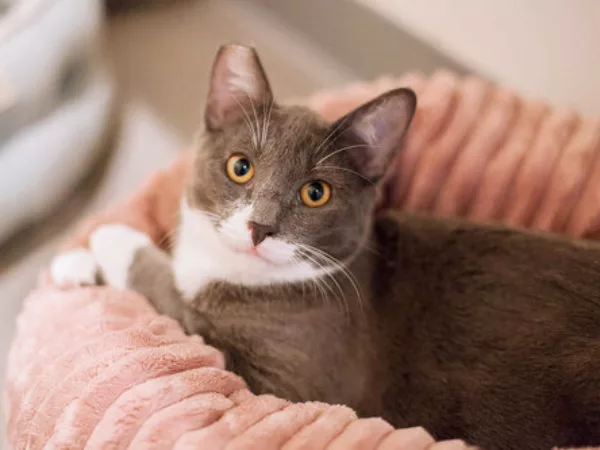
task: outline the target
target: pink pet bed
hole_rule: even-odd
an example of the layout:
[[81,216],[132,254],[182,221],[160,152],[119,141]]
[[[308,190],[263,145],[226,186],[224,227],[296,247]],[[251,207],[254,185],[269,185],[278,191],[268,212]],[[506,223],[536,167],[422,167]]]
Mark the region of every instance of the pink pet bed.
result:
[[[5,397],[8,444],[13,449],[278,449],[464,449],[461,441],[436,442],[421,428],[396,430],[380,418],[358,419],[350,408],[319,403],[294,404],[271,396],[257,396],[249,392],[241,378],[223,369],[223,356],[196,336],[187,338],[174,320],[158,315],[138,294],[101,287],[62,289],[53,286],[43,273],[39,288],[28,297],[18,321],[18,329],[9,357]],[[369,84],[358,84],[333,92],[321,93],[303,101],[332,120],[381,92],[396,86],[412,86],[419,94],[419,107],[407,145],[394,166],[381,197],[381,204],[444,215],[459,215],[482,221],[503,221],[511,225],[547,230],[582,237],[595,237],[600,229],[600,121],[522,99],[479,78],[460,78],[444,71],[427,78],[414,74],[398,79],[384,78]],[[100,223],[121,222],[145,231],[158,243],[168,247],[169,232],[174,226],[189,153],[168,168],[154,175],[132,198],[102,215],[91,219],[67,242],[67,247],[86,245],[89,232]]]

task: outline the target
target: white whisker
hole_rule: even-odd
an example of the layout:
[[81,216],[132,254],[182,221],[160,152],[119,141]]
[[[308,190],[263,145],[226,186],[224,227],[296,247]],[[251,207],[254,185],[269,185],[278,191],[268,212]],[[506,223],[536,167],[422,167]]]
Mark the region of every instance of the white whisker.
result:
[[336,166],[317,166],[319,167],[314,167],[313,170],[318,169],[326,169],[339,170],[347,172],[353,174],[357,176],[366,182],[373,186],[376,184],[359,173],[353,170],[347,168]]
[[314,152],[315,154],[318,153],[321,148],[328,142],[330,138],[334,136],[336,132],[340,129],[348,119],[350,115],[347,115],[339,124],[328,134],[322,142],[316,149]]
[[274,99],[271,99],[267,114],[266,115],[264,121],[265,125],[264,136],[263,147],[268,137],[269,128],[271,116],[272,111],[274,103]]
[[345,264],[323,251],[315,247],[309,245],[297,244],[300,247],[307,250],[310,249],[313,253],[314,256],[319,255],[328,262],[341,272],[348,280],[351,284],[356,294],[361,310],[364,310],[363,299],[360,290],[358,286],[358,281],[355,277],[345,265]]
[[334,282],[338,289],[340,293],[341,298],[337,296],[331,287],[326,283],[326,279],[318,277],[313,278],[313,281],[316,283],[320,282],[324,284],[335,298],[336,300],[340,299],[345,312],[345,316],[349,318],[349,311],[343,291],[341,287],[335,278],[330,274],[326,270],[323,264],[321,264],[315,259],[306,252],[311,250],[309,248],[305,251],[299,251],[300,254],[316,265],[319,270],[323,270],[325,274]]
[[238,104],[244,113],[245,117],[246,124],[247,124],[250,130],[253,143],[254,147],[258,147],[258,129],[255,130],[253,126],[252,122],[248,113],[242,104],[232,92],[231,94],[234,99]]
[[[304,249],[305,252],[309,252],[315,257],[320,257],[323,259],[335,268],[343,273],[345,271],[344,267],[340,264],[336,262],[334,258],[325,257],[323,252],[316,248],[311,246],[299,244],[299,247]],[[351,316],[347,300],[343,290],[340,284],[335,278],[331,272],[325,271],[325,274],[334,282],[338,289],[340,293],[342,301],[343,306],[347,317]],[[324,269],[324,265],[316,263],[320,268]],[[314,262],[314,258],[310,260]]]
[[329,158],[341,152],[356,148],[365,147],[370,147],[366,144],[357,144],[355,145],[347,146],[336,150],[320,159],[315,165],[317,166]]
[[328,298],[324,288],[323,289],[322,281],[320,278],[316,277],[308,280],[311,282],[311,285],[318,289],[319,293],[320,293],[321,299],[324,304],[327,303],[327,298]]
[[262,144],[262,136],[260,133],[260,127],[257,110],[255,106],[254,102],[252,98],[249,94],[246,94],[250,102],[252,109],[256,127],[257,134],[256,139],[256,147],[257,147]]

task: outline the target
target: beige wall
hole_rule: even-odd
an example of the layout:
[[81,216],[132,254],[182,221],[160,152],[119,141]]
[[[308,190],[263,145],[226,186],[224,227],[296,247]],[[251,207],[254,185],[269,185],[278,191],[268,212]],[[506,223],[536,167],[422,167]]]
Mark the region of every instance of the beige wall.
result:
[[426,41],[436,46],[458,60],[526,94],[546,98],[560,105],[569,105],[589,114],[600,115],[600,0],[356,0],[408,29]]

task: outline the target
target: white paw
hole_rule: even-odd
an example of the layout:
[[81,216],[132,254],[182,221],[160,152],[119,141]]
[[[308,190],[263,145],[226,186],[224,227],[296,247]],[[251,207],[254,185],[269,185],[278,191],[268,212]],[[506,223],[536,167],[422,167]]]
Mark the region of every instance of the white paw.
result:
[[97,266],[93,255],[89,250],[82,248],[77,248],[58,255],[53,258],[50,268],[50,274],[54,283],[60,286],[73,285],[92,285],[96,283]]
[[102,272],[106,284],[123,289],[127,288],[127,283],[129,270],[133,262],[137,251],[142,248],[153,245],[149,236],[144,233],[122,224],[109,224],[100,227],[90,236],[90,248],[93,255]]

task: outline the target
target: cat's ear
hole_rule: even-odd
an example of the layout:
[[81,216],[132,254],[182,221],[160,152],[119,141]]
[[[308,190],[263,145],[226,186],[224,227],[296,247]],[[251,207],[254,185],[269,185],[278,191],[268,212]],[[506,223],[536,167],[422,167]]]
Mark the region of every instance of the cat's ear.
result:
[[256,51],[251,47],[234,44],[221,46],[213,64],[211,77],[205,113],[205,120],[207,129],[213,131],[219,130],[246,114],[251,118],[257,109],[270,105],[273,99],[272,92],[267,78]]
[[337,129],[342,133],[350,132],[365,145],[358,145],[348,151],[361,175],[373,182],[379,181],[383,176],[402,145],[404,137],[409,127],[415,112],[417,102],[415,93],[410,88],[399,88],[387,92],[364,104],[340,119],[332,125],[332,131]]

